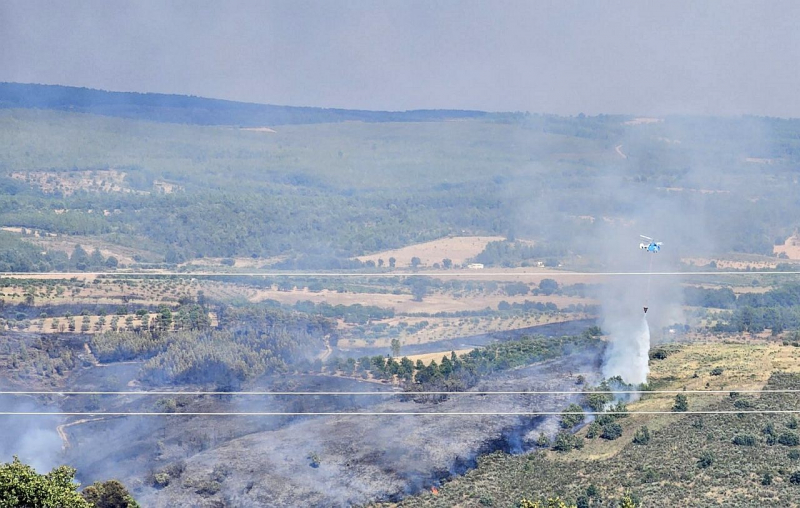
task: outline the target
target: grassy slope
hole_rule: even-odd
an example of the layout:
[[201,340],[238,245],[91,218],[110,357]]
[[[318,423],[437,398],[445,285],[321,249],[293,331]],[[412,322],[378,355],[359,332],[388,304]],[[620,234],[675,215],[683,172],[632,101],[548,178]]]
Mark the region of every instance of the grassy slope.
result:
[[[614,506],[625,490],[629,489],[642,500],[642,506],[766,506],[789,506],[797,499],[800,487],[788,481],[791,474],[800,469],[800,460],[790,458],[789,451],[798,449],[778,444],[769,446],[761,429],[771,421],[778,435],[784,432],[797,432],[787,428],[791,415],[675,415],[631,416],[621,421],[625,433],[617,441],[587,440],[584,450],[565,454],[541,450],[522,457],[497,453],[483,458],[476,469],[444,485],[437,496],[427,493],[405,500],[403,506],[483,506],[490,502],[495,506],[513,506],[522,498],[542,498],[557,494],[574,501],[594,484],[604,500],[596,506]],[[708,382],[710,388],[761,386],[771,369],[778,368],[797,371],[797,348],[735,344],[710,346],[689,346],[664,361],[653,364],[658,388],[677,389],[685,384],[689,389],[701,388]],[[760,396],[740,395],[752,403],[752,409],[797,409],[797,394],[765,394]],[[735,399],[727,396],[711,397],[689,395],[691,410],[736,410]],[[800,388],[800,373],[773,373],[764,388]],[[672,399],[664,396],[649,396],[640,402],[628,405],[631,410],[668,409]],[[652,438],[647,445],[632,444],[633,432],[644,424],[651,429]],[[735,435],[748,434],[756,437],[756,446],[736,446],[731,443]],[[709,468],[700,468],[696,462],[705,451],[711,453],[715,461]],[[709,376],[709,369],[722,364],[728,369],[722,376]],[[761,484],[765,472],[774,476],[771,486]]]

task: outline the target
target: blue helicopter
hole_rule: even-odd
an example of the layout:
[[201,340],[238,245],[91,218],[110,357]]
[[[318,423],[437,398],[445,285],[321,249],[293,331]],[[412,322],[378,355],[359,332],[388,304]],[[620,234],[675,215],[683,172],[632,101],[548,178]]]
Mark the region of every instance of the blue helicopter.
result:
[[640,243],[640,249],[645,250],[652,253],[657,253],[661,250],[662,242],[657,242],[652,238],[642,235],[640,235],[641,238],[648,241],[647,243]]

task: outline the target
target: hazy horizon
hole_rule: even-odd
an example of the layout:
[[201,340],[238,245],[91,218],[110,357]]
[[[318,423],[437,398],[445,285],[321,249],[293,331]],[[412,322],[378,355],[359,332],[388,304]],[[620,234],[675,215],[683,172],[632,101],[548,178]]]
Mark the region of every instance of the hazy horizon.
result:
[[674,2],[667,4],[615,1],[590,3],[568,2],[387,2],[378,7],[368,2],[272,2],[266,3],[140,2],[119,4],[33,1],[2,3],[0,15],[0,81],[77,86],[104,90],[180,94],[265,104],[375,110],[458,109],[564,114],[620,114],[661,116],[670,114],[800,116],[800,75],[793,70],[800,53],[800,35],[791,28],[800,6],[790,2]]

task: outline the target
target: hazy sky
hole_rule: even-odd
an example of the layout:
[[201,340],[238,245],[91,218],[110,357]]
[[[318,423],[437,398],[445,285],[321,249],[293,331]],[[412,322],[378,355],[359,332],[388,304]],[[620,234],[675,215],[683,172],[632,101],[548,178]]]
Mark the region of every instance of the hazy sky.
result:
[[457,108],[565,113],[613,113],[658,114],[669,113],[754,114],[800,117],[800,1],[598,1],[389,1],[385,0],[257,1],[62,1],[0,0],[0,80],[74,85],[114,90],[178,93],[275,104],[375,109]]

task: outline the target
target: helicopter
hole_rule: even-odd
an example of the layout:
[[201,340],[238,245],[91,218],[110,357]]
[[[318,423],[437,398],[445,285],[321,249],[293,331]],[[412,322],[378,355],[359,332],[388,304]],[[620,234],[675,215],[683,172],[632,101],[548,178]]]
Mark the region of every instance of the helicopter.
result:
[[[652,238],[644,235],[640,235],[641,238],[647,242],[641,242],[639,246],[641,250],[656,254],[660,251],[663,242],[657,242]],[[650,277],[652,273],[653,258],[650,257],[646,291],[645,296],[645,303],[643,309],[646,315],[649,308],[648,304],[650,285]]]
[[648,241],[647,243],[643,242],[639,245],[640,249],[653,253],[657,253],[661,250],[662,242],[657,242],[652,238],[644,235],[640,235],[641,238]]

